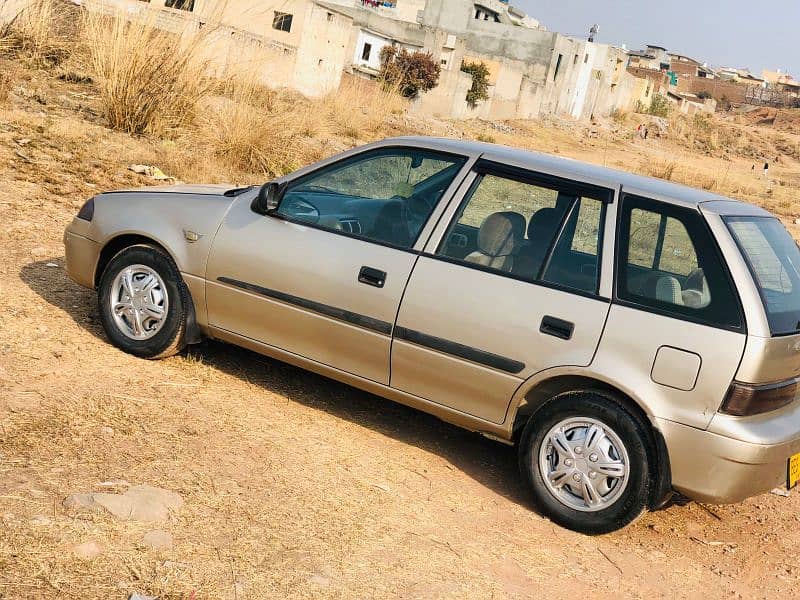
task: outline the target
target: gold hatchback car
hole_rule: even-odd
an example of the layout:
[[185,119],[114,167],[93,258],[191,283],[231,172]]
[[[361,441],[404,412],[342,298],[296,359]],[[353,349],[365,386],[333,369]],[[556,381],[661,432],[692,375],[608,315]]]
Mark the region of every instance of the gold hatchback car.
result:
[[631,522],[646,509],[662,506],[673,490],[708,503],[732,503],[781,485],[794,486],[800,475],[800,250],[778,219],[760,208],[686,187],[573,161],[489,144],[419,137],[389,139],[351,150],[268,183],[261,187],[175,186],[108,192],[89,200],[65,232],[67,272],[78,284],[98,290],[100,314],[109,339],[122,350],[144,358],[165,357],[207,336],[233,343],[342,381],[518,447],[520,469],[534,507],[560,525],[586,533],[610,532]]

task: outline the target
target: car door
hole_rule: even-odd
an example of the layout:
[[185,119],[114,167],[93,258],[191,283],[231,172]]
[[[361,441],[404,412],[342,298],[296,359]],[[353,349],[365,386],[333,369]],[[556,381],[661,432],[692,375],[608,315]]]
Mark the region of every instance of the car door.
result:
[[496,424],[504,421],[509,402],[518,386],[534,373],[553,366],[589,365],[598,344],[611,300],[600,295],[601,252],[606,206],[614,197],[612,190],[522,170],[510,169],[483,159],[476,165],[468,192],[462,201],[453,203],[416,265],[404,295],[395,330],[391,362],[391,386]]
[[455,185],[467,158],[414,147],[377,147],[326,165],[288,181],[277,210],[265,216],[251,210],[249,201],[240,201],[230,209],[215,238],[207,268],[207,302],[209,325],[387,385],[391,335],[400,300],[416,259],[415,244],[434,210]]
[[646,399],[654,416],[700,428],[707,427],[734,378],[743,354],[746,338],[741,303],[721,254],[705,220],[698,208],[659,201],[631,191],[623,194],[620,211],[615,289],[615,297],[593,367],[602,372],[613,373],[624,386]]

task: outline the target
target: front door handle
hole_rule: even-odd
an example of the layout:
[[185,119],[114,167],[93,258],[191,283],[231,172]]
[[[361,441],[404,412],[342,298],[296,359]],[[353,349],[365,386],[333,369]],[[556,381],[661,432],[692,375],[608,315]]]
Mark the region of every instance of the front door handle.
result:
[[358,278],[358,282],[368,285],[380,288],[384,286],[387,276],[386,272],[367,266],[362,266],[359,272]]
[[574,323],[551,316],[543,316],[539,331],[544,334],[553,336],[562,339],[567,340],[571,339],[574,329]]

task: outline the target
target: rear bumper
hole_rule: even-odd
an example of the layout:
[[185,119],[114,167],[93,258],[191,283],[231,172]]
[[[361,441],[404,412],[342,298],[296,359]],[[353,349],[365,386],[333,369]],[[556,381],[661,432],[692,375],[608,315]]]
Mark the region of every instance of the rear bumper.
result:
[[[773,443],[759,443],[755,441],[745,441],[710,431],[706,431],[669,421],[657,419],[657,425],[663,434],[669,454],[673,488],[693,499],[714,504],[735,503],[786,484],[788,459],[793,454],[800,452],[800,423],[798,423],[793,436]],[[777,422],[786,419],[786,414],[772,417]],[[748,419],[740,419],[738,425],[740,430]],[[780,429],[785,430],[785,421],[780,424]],[[764,427],[762,419],[758,426]]]
[[83,236],[71,232],[67,230],[64,235],[66,266],[66,272],[71,279],[80,285],[89,288],[95,288],[94,276],[101,249],[99,244]]

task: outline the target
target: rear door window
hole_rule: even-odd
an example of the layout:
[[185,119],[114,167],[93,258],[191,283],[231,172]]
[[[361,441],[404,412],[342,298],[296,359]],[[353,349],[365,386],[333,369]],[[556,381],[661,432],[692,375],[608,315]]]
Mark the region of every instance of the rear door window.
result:
[[541,282],[594,295],[598,293],[601,233],[605,212],[605,203],[610,197],[610,191],[532,173],[507,173],[479,172],[479,175],[461,206],[437,251],[437,255],[481,269],[493,271],[530,282]]
[[800,250],[791,236],[778,219],[770,217],[725,217],[725,221],[746,260],[763,300],[770,328],[773,335],[781,335],[797,333],[800,328]]
[[742,329],[744,323],[738,297],[722,261],[721,255],[702,216],[698,211],[628,195],[624,200],[618,237],[617,298],[638,307],[705,324],[737,330]]

